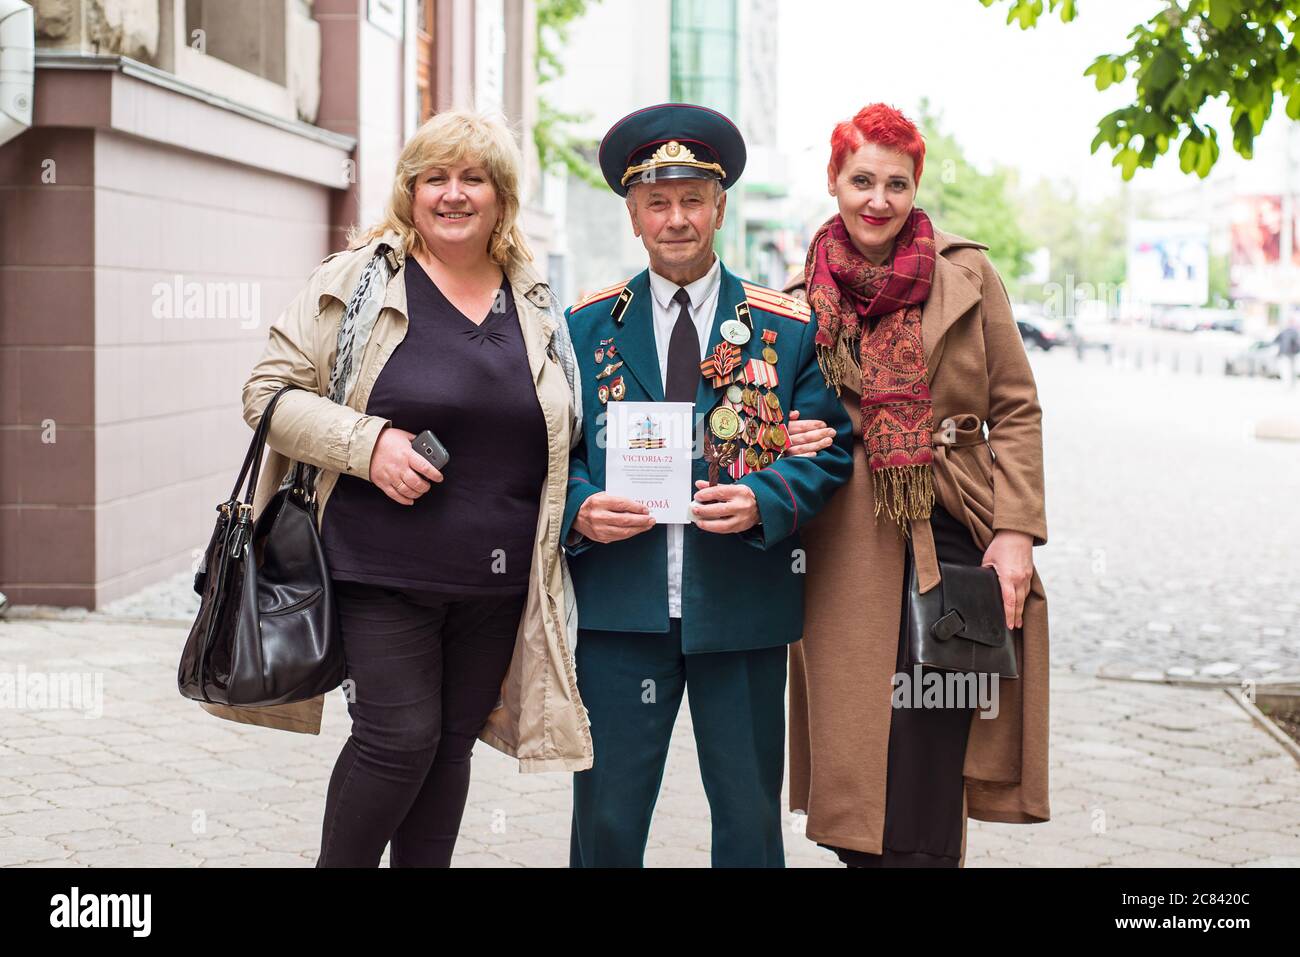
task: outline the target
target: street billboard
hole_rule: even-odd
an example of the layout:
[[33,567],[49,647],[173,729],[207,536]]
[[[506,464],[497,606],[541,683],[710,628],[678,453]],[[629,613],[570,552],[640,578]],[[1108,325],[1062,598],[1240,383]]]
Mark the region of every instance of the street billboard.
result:
[[1129,227],[1127,282],[1129,294],[1135,301],[1157,305],[1205,305],[1209,295],[1208,268],[1208,226],[1205,222],[1186,220],[1133,220]]
[[[1300,265],[1300,245],[1293,240],[1289,268],[1283,264],[1285,206],[1281,194],[1238,195],[1233,201],[1230,270],[1232,298],[1269,302],[1288,302],[1295,296],[1290,292],[1294,267]],[[1292,222],[1292,237],[1300,235]]]

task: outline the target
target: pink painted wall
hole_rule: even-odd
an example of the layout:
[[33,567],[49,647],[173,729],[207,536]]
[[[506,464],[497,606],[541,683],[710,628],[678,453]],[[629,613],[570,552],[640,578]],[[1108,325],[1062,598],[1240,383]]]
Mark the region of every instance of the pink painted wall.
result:
[[[116,73],[100,71],[38,71],[37,126],[0,148],[0,585],[12,602],[96,607],[189,566],[211,531],[214,506],[227,495],[250,435],[241,415],[240,388],[266,341],[267,327],[303,284],[313,267],[336,246],[332,216],[342,182],[320,182],[347,152]],[[204,304],[194,316],[165,298],[179,281],[203,292]],[[235,283],[232,302],[208,301],[208,293]],[[314,179],[286,174],[294,169],[315,170]],[[55,182],[41,180],[53,159]]]

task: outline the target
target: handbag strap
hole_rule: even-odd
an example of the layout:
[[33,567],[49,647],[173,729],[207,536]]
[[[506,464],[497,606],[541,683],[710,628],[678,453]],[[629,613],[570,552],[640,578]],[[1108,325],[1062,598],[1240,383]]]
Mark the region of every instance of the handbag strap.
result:
[[234,487],[228,499],[229,502],[237,501],[247,473],[251,465],[253,458],[258,452],[260,446],[259,441],[264,435],[260,423],[251,440]]
[[239,499],[240,491],[244,486],[246,477],[248,481],[243,504],[251,507],[257,484],[266,440],[275,406],[281,396],[288,391],[299,387],[291,384],[284,386],[275,393],[267,403],[256,429],[230,497],[231,502]]

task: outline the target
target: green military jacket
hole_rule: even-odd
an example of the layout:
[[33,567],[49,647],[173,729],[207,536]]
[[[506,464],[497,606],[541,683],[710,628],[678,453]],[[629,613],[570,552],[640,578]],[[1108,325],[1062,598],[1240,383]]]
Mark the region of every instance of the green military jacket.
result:
[[[744,533],[721,535],[686,525],[683,539],[682,642],[684,653],[748,650],[788,644],[802,637],[805,559],[798,531],[852,475],[851,422],[839,399],[823,380],[814,352],[816,322],[805,302],[738,279],[723,266],[709,349],[722,342],[722,322],[746,317],[753,334],[741,348],[739,371],[750,367],[775,386],[755,385],[759,397],[774,393],[783,423],[795,408],[803,419],[822,419],[837,430],[833,444],[813,457],[781,457],[745,475],[741,467],[721,472],[720,482],[742,481],[755,492],[761,523]],[[665,400],[654,331],[649,271],[585,298],[565,312],[583,378],[584,434],[573,450],[562,530],[577,598],[579,626],[584,629],[651,633],[668,632],[667,527],[662,525],[623,541],[601,544],[571,534],[574,517],[585,500],[605,487],[605,451],[600,440],[608,402]],[[698,423],[725,400],[726,388],[701,375],[694,407]],[[611,339],[623,364],[616,377],[596,378],[609,360],[592,361]],[[708,479],[708,461],[698,455],[693,464],[693,479]],[[762,349],[775,348],[778,362],[766,367]]]

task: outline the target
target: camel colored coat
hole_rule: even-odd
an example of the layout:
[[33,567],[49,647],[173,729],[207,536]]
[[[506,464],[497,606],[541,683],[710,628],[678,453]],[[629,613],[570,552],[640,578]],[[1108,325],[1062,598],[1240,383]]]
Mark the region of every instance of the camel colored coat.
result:
[[[790,808],[808,812],[806,836],[818,842],[875,854],[882,851],[893,675],[896,668],[905,544],[884,516],[876,523],[872,483],[861,438],[860,391],[855,357],[850,357],[843,398],[855,424],[855,475],[806,528],[804,540],[808,558],[804,636],[790,651]],[[922,332],[934,408],[936,496],[943,507],[970,529],[979,548],[987,548],[996,530],[1011,529],[1032,534],[1037,545],[1046,543],[1040,407],[1029,363],[1003,286],[982,245],[936,230],[936,263],[931,294],[922,310]],[[1043,586],[1035,572],[1024,610],[1023,640],[1016,647],[1021,678],[1000,682],[997,718],[972,718],[964,768],[967,817],[1009,823],[1034,823],[1048,820],[1048,616]],[[912,523],[921,589],[926,592],[939,581],[929,523]]]

